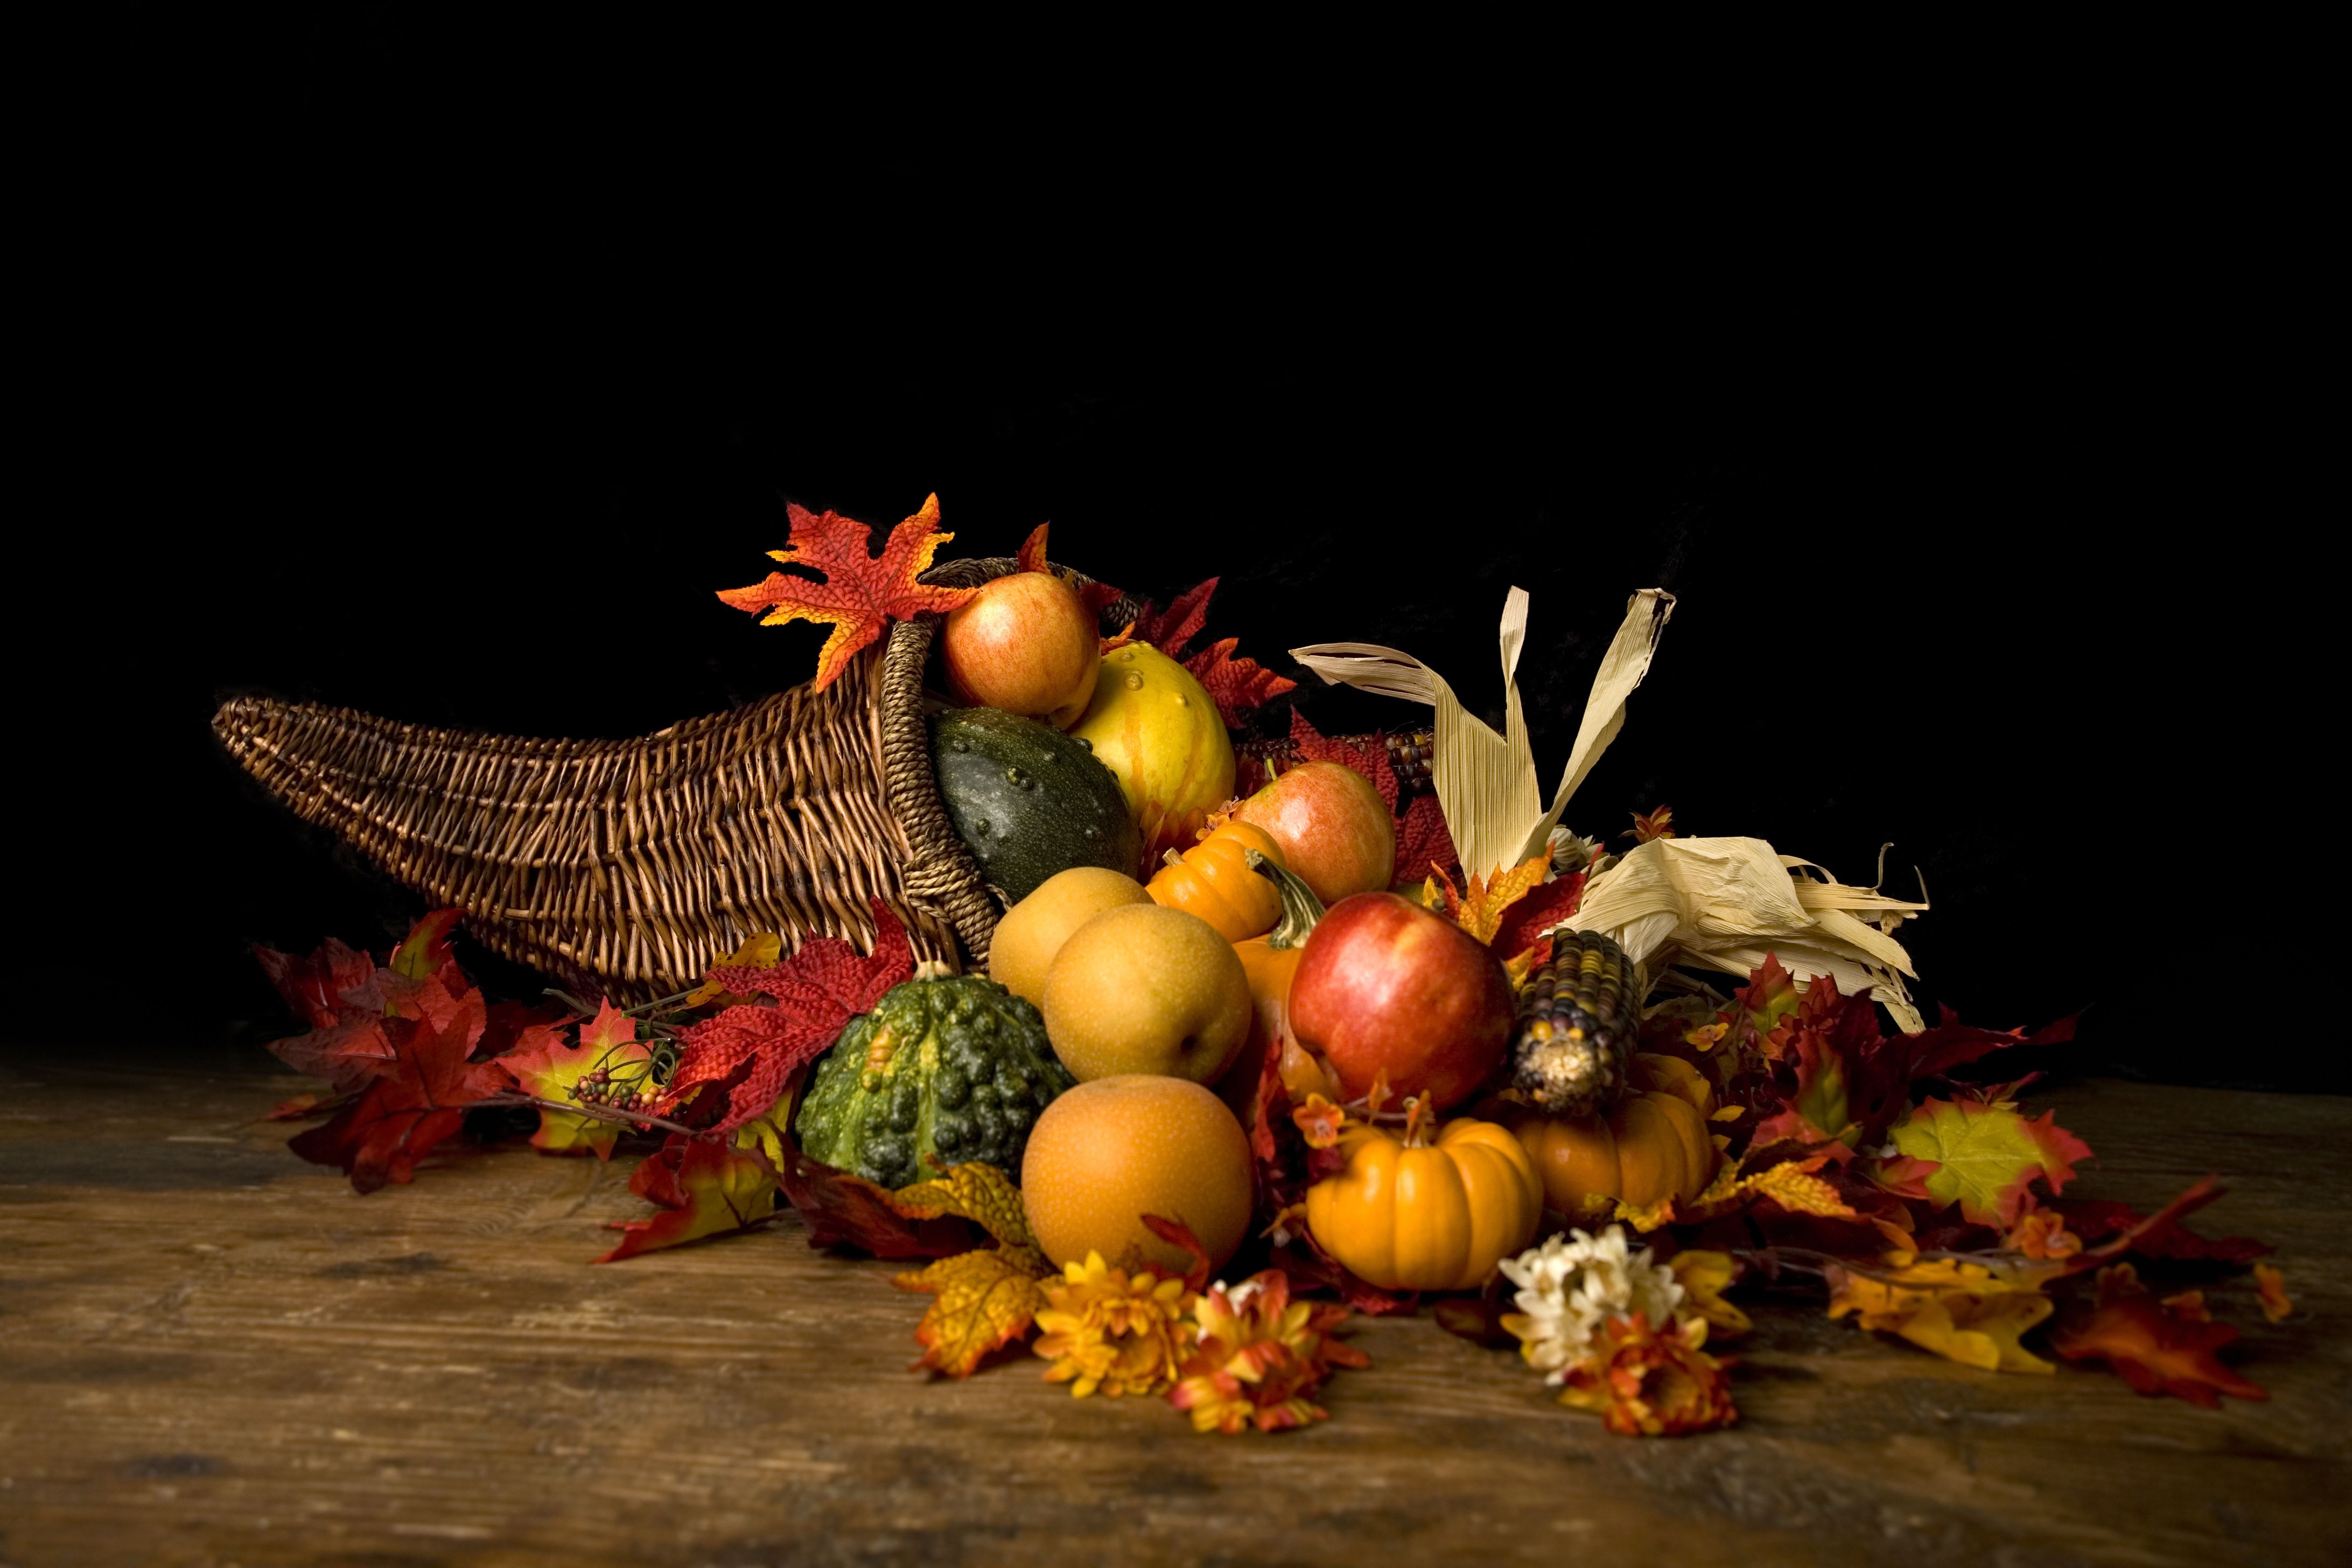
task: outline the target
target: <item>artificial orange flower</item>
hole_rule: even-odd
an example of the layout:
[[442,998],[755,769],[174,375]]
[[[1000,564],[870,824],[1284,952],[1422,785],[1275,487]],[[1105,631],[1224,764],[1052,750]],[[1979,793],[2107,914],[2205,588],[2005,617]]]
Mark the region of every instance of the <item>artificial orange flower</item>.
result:
[[1366,1367],[1370,1358],[1328,1332],[1349,1314],[1346,1306],[1289,1301],[1287,1278],[1271,1268],[1230,1289],[1220,1284],[1198,1298],[1193,1311],[1198,1348],[1183,1365],[1183,1374],[1168,1396],[1171,1404],[1191,1415],[1195,1430],[1237,1434],[1252,1427],[1270,1432],[1328,1418],[1328,1413],[1309,1398],[1334,1366]]
[[1603,1342],[1591,1355],[1569,1369],[1560,1403],[1601,1414],[1608,1430],[1624,1436],[1678,1435],[1727,1426],[1738,1417],[1730,1397],[1725,1361],[1705,1354],[1706,1320],[1696,1318],[1662,1332],[1653,1329],[1645,1313],[1637,1312],[1608,1321]]
[[2079,1254],[2084,1247],[2081,1239],[2066,1229],[2063,1215],[2054,1211],[2037,1208],[2030,1193],[2025,1209],[2005,1240],[2004,1246],[2035,1261],[2058,1261]]

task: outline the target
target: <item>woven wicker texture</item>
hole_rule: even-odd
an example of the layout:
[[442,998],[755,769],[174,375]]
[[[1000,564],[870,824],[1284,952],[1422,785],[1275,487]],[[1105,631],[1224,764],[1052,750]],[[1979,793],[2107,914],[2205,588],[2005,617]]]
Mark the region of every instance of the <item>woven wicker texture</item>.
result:
[[[303,818],[331,828],[395,879],[437,905],[465,908],[468,931],[492,951],[619,1001],[637,1003],[692,986],[709,964],[756,932],[780,932],[788,952],[819,934],[871,945],[870,897],[880,897],[908,927],[918,957],[983,963],[999,910],[947,818],[934,782],[921,707],[922,680],[938,619],[928,615],[897,625],[823,692],[804,685],[733,711],[689,720],[644,737],[614,742],[536,740],[415,726],[346,710],[241,697],[222,705],[214,730],[238,762]],[[945,562],[924,580],[966,587],[1018,569],[1010,558]],[[1131,620],[1137,605],[1122,599],[1103,615],[1109,631]]]

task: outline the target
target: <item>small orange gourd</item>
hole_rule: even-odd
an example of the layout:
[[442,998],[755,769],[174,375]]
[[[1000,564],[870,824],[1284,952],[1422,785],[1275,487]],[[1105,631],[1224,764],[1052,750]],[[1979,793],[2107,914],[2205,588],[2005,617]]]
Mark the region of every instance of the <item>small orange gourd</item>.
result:
[[1251,824],[1229,821],[1209,832],[1187,852],[1168,851],[1164,864],[1146,886],[1147,892],[1159,904],[1197,915],[1235,943],[1268,932],[1282,913],[1282,898],[1275,883],[1253,870],[1245,856],[1254,849],[1279,867],[1286,864],[1276,842],[1264,830]]
[[1276,888],[1283,913],[1272,930],[1264,935],[1235,942],[1254,1005],[1249,1041],[1217,1087],[1247,1131],[1255,1127],[1260,1082],[1267,1055],[1278,1052],[1285,1088],[1294,1101],[1303,1101],[1309,1093],[1320,1093],[1336,1101],[1341,1095],[1337,1084],[1321,1061],[1292,1040],[1286,1026],[1286,1003],[1306,940],[1325,910],[1306,883],[1260,849],[1251,848],[1244,853],[1253,870]]
[[1506,1120],[1539,1172],[1548,1206],[1575,1218],[1603,1217],[1619,1201],[1634,1209],[1649,1208],[1666,1197],[1687,1203],[1701,1193],[1714,1175],[1718,1157],[1706,1120],[1713,1108],[1712,1089],[1694,1068],[1675,1057],[1636,1054],[1629,1075],[1633,1092],[1612,1114],[1557,1118],[1522,1108],[1501,1108]]
[[1340,1134],[1346,1168],[1308,1190],[1307,1229],[1322,1248],[1367,1282],[1384,1289],[1466,1289],[1478,1286],[1499,1259],[1515,1255],[1531,1243],[1541,1216],[1544,1189],[1534,1162],[1509,1129],[1465,1117],[1445,1124],[1433,1142],[1422,1141],[1416,1117],[1402,1138],[1378,1127],[1351,1122]]

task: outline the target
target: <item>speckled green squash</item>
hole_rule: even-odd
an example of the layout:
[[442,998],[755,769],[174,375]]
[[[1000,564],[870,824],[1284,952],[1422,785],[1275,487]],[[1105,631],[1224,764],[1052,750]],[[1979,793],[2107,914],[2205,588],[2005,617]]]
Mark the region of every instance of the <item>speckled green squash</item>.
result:
[[800,1147],[809,1157],[893,1189],[938,1174],[940,1168],[981,1160],[1017,1177],[1030,1131],[1042,1110],[1075,1081],[1052,1051],[1037,1008],[990,979],[974,975],[908,981],[888,991],[870,1013],[852,1021],[819,1064],[793,1125]]
[[1139,868],[1140,837],[1114,773],[1092,755],[1088,744],[1037,721],[983,708],[950,710],[930,720],[934,767],[943,803],[958,834],[981,865],[983,879],[1017,902],[1050,877],[1076,866],[1101,867],[1134,876]]

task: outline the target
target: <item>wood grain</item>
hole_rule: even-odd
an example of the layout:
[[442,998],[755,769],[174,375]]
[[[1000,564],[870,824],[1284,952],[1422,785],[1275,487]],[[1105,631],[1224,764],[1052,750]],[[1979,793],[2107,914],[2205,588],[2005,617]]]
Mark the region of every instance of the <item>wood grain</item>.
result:
[[0,1077],[0,1563],[604,1564],[1513,1563],[1805,1564],[2336,1563],[2352,1559],[2352,1359],[2346,1343],[2352,1101],[2088,1083],[2045,1097],[2102,1154],[2078,1190],[2148,1206],[2210,1169],[2230,1175],[2233,1192],[2200,1221],[2278,1243],[2299,1314],[2263,1325],[2242,1280],[2216,1289],[2221,1312],[2248,1330],[2239,1363],[2275,1397],[2209,1414],[2071,1366],[2048,1378],[1976,1373],[1789,1304],[1763,1303],[1737,1388],[1744,1422],[1730,1433],[1674,1441],[1622,1440],[1558,1407],[1516,1359],[1450,1338],[1424,1318],[1366,1323],[1357,1337],[1376,1364],[1328,1385],[1329,1423],[1280,1437],[1200,1437],[1159,1401],[1074,1401],[1020,1357],[957,1386],[909,1373],[921,1301],[887,1287],[893,1266],[812,1252],[793,1217],[767,1232],[601,1268],[602,1221],[642,1215],[619,1166],[504,1151],[364,1198],[282,1152],[289,1127],[254,1120],[299,1082],[247,1074],[41,1068]]

